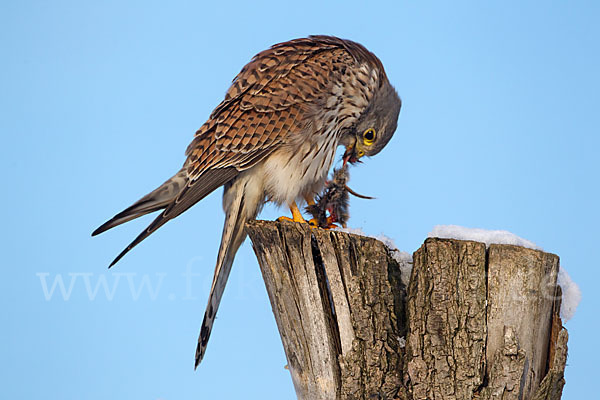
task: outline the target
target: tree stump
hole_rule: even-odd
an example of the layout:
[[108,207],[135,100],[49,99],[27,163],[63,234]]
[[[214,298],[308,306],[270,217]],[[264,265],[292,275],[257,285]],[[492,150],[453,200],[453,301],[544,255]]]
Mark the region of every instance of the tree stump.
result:
[[298,399],[488,399],[551,400],[560,399],[564,380],[568,336],[559,318],[561,292],[556,283],[559,261],[556,255],[510,245],[490,245],[469,241],[429,238],[413,255],[414,264],[408,287],[404,286],[401,265],[393,256],[393,251],[376,239],[342,232],[308,228],[307,224],[255,221],[246,226],[258,259],[281,337]]

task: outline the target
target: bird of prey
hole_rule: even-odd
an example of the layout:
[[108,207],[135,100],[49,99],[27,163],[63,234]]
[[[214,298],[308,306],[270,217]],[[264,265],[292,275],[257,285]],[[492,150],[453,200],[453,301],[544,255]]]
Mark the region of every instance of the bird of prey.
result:
[[283,218],[297,222],[305,222],[296,202],[303,201],[314,205],[314,197],[323,187],[338,146],[345,145],[344,162],[356,163],[361,157],[375,155],[387,144],[396,129],[401,101],[388,79],[380,60],[359,43],[330,36],[311,36],[277,44],[255,56],[234,79],[223,100],[197,132],[187,149],[184,165],[173,177],[95,230],[93,236],[126,222],[152,212],[162,210],[153,222],[112,261],[111,267],[134,247],[168,221],[178,216],[220,186],[224,186],[223,205],[226,216],[212,284],[196,351],[195,368],[203,358],[216,314],[236,253],[246,236],[244,227],[247,220],[255,219],[265,202],[288,205],[293,218]]

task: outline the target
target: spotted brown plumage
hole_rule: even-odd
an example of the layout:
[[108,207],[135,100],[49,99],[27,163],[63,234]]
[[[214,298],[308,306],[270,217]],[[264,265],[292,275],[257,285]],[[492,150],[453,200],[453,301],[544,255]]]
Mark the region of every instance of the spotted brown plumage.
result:
[[111,267],[130,250],[168,221],[182,213],[220,186],[224,186],[223,205],[226,216],[212,284],[197,347],[195,366],[202,360],[235,254],[245,238],[244,223],[255,218],[266,201],[289,205],[295,221],[304,221],[295,202],[305,200],[311,202],[315,194],[321,190],[339,145],[345,146],[344,161],[354,162],[363,156],[375,155],[385,146],[394,133],[401,104],[399,97],[389,82],[380,60],[359,43],[328,36],[312,36],[278,44],[256,55],[235,78],[224,99],[196,133],[186,152],[186,160],[182,168],[168,181],[98,228],[93,235],[148,213],[163,210],[149,226],[112,262]]

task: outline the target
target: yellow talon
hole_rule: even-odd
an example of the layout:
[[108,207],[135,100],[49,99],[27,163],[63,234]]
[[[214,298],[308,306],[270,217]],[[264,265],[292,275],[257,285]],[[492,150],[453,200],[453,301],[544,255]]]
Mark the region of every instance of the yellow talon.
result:
[[303,217],[295,202],[292,202],[289,206],[293,218],[291,218],[283,216],[278,218],[277,220],[280,221],[286,221],[303,223],[307,223],[305,219]]

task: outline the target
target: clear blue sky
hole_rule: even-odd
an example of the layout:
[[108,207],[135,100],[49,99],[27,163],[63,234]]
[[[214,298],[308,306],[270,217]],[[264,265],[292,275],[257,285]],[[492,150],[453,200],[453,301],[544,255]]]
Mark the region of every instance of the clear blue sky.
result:
[[[105,267],[151,219],[145,218],[92,239],[89,234],[98,225],[161,183],[181,166],[186,145],[225,93],[232,78],[254,54],[274,43],[311,34],[331,34],[361,42],[380,57],[404,102],[396,134],[384,152],[351,170],[353,189],[378,198],[373,201],[352,199],[350,226],[392,237],[401,250],[415,251],[435,224],[451,224],[511,231],[557,254],[584,294],[579,310],[567,325],[571,338],[564,399],[577,399],[595,392],[598,353],[598,214],[600,53],[599,5],[593,1],[439,1],[396,1],[387,3],[339,1],[297,2],[166,2],[3,1],[0,5],[0,133],[0,169],[3,175],[1,245],[3,277],[0,281],[2,364],[0,373],[3,397],[14,399],[285,399],[294,397],[284,354],[259,270],[248,242],[239,251],[205,358],[197,372],[193,370],[195,344],[211,279],[223,221],[219,190],[148,239],[109,272]],[[64,279],[65,293],[50,290],[57,278]],[[272,219],[282,212],[268,207],[261,216]],[[94,289],[105,279],[109,293]]]

